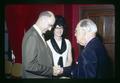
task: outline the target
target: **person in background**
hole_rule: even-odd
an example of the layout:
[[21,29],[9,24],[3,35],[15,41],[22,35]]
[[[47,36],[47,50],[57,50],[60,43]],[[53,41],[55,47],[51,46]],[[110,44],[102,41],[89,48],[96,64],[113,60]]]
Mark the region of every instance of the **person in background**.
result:
[[66,27],[66,23],[64,17],[62,16],[56,16],[56,20],[54,26],[52,30],[52,36],[47,42],[47,43],[51,50],[53,54],[54,67],[55,66],[59,65],[61,67],[66,67],[71,65],[72,63],[72,55],[71,48],[71,44],[69,40],[65,38],[65,34],[66,32],[65,31]]
[[25,34],[23,38],[22,45],[22,78],[52,78],[53,73],[54,75],[53,66],[53,57],[52,53],[50,49],[45,41],[44,36],[41,34],[46,33],[47,30],[51,30],[52,27],[55,21],[55,19],[54,14],[50,11],[44,11],[42,12],[41,12],[39,16],[37,21],[36,22]]
[[77,25],[76,29],[75,30],[75,34],[77,41],[77,43],[83,46],[84,46],[84,48],[81,52],[78,58],[78,62],[74,65],[67,67],[62,67],[64,68],[57,66],[54,68],[57,72],[58,70],[58,75],[61,74],[65,76],[68,76],[72,78],[78,78],[76,79],[84,78],[82,79],[93,78],[101,79],[104,78],[111,78],[112,76],[112,64],[108,56],[104,46],[103,44],[97,36],[96,37],[97,27],[96,25],[92,20],[88,19],[82,19]]

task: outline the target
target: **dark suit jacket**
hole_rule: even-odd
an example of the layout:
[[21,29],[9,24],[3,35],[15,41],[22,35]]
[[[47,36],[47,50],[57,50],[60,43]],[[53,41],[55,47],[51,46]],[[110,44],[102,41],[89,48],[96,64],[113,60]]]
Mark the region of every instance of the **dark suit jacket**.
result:
[[63,68],[64,70],[63,75],[72,77],[73,78],[106,78],[111,75],[109,74],[113,72],[111,70],[112,68],[111,63],[108,57],[105,49],[101,41],[96,37],[92,39],[82,51],[80,55],[79,56],[78,60],[78,64],[72,65],[73,66]]
[[52,53],[49,47],[45,45],[44,41],[42,39],[38,33],[35,29],[34,27],[31,27],[26,33],[23,39],[22,44],[22,77],[25,78],[47,78],[47,77],[51,78],[52,77],[53,69],[52,71],[53,62]]

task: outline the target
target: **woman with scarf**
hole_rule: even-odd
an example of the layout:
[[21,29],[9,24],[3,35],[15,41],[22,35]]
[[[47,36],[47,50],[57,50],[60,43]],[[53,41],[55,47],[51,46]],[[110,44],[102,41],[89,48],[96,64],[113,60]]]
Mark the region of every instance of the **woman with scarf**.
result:
[[53,32],[53,34],[51,38],[51,39],[48,40],[47,43],[51,50],[53,54],[53,58],[54,66],[59,65],[62,67],[66,67],[71,65],[72,63],[72,58],[71,45],[70,41],[64,37],[65,35],[65,31],[66,25],[64,17],[60,16],[56,16],[56,20],[54,25],[53,28],[52,32],[53,30],[52,34]]

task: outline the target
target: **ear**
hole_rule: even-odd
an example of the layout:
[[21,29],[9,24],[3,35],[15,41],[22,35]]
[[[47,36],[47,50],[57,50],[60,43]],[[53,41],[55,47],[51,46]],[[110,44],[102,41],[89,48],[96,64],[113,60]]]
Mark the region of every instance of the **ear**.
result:
[[41,17],[41,22],[43,23],[47,23],[45,22],[48,21],[46,17],[44,16]]

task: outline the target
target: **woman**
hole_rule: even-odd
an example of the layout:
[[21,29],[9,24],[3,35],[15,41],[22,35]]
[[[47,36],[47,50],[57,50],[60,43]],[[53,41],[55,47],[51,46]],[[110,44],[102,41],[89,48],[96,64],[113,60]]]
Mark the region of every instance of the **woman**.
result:
[[62,67],[66,67],[71,65],[72,61],[71,45],[70,41],[64,37],[64,33],[66,26],[65,20],[64,17],[60,16],[56,16],[56,22],[55,23],[52,32],[53,30],[53,34],[51,38],[52,39],[50,39],[47,41],[48,45],[50,48],[53,54],[53,58],[54,66],[56,65],[60,65]]

